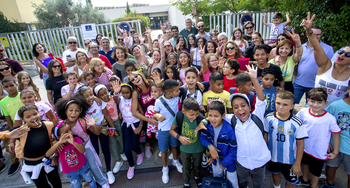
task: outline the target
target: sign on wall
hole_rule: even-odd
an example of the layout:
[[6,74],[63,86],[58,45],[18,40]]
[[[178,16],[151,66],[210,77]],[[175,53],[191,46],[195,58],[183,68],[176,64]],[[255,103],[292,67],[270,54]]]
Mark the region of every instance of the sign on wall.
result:
[[94,42],[96,42],[96,36],[97,34],[95,25],[94,23],[92,24],[83,24],[82,23],[81,28],[83,35],[84,42],[86,39],[90,39]]

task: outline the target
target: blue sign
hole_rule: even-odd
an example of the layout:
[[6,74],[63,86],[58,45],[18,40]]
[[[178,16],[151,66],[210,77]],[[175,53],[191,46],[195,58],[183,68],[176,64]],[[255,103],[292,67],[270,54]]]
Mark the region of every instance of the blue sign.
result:
[[85,28],[86,31],[92,31],[92,26],[90,25],[86,25]]
[[119,34],[123,34],[123,30],[126,30],[128,33],[130,31],[131,27],[129,23],[125,22],[120,22],[118,25],[118,30]]
[[251,15],[250,14],[246,14],[242,16],[240,22],[242,26],[246,23],[245,22],[249,21],[253,22],[253,19]]

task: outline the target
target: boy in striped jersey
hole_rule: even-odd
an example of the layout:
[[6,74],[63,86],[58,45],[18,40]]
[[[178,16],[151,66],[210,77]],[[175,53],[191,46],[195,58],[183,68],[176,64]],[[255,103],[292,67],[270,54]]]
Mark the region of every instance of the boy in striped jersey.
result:
[[271,153],[271,159],[267,165],[267,169],[272,173],[274,186],[276,188],[280,188],[281,174],[282,173],[286,181],[285,187],[288,188],[295,187],[295,185],[298,181],[298,174],[301,170],[300,167],[304,149],[304,139],[309,137],[308,136],[307,132],[300,119],[291,113],[290,110],[294,108],[294,96],[291,92],[283,90],[277,93],[276,100],[276,112],[272,112],[267,115],[264,122],[265,130],[268,134],[268,142],[267,140],[268,147]]

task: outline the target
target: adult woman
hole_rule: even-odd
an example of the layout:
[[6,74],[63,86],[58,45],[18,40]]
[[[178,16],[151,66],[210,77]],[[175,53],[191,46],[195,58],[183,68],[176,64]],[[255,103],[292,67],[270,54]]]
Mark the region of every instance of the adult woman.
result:
[[189,53],[190,53],[190,50],[187,46],[185,39],[182,35],[178,35],[176,48],[176,52],[179,53],[181,51],[185,51]]
[[190,50],[191,53],[196,47],[196,42],[195,44],[196,38],[194,34],[190,34],[189,36],[188,34],[187,40],[187,44],[188,42],[187,46]]
[[47,51],[44,45],[40,43],[36,43],[33,45],[32,52],[35,58],[34,61],[36,64],[40,69],[40,76],[43,80],[44,85],[46,88],[46,81],[49,76],[48,75],[48,64],[51,60],[56,59],[60,61],[63,68],[63,71],[66,71],[66,69],[64,65],[62,60],[60,58],[52,57],[54,56],[50,53],[47,53]]
[[95,38],[97,45],[98,43],[99,49],[103,49],[101,41],[102,37],[102,34],[97,34],[96,36],[96,40]]
[[242,58],[242,54],[237,44],[232,41],[227,41],[229,42],[225,43],[223,50],[223,57],[226,57],[228,59],[233,59]]
[[[130,50],[131,50],[131,52],[135,58],[134,60],[136,61],[136,66],[135,66],[137,70],[142,69],[143,72],[147,74],[147,69],[149,62],[149,56],[146,56],[144,52],[144,48],[145,49],[143,45],[134,45],[136,46],[132,46]],[[141,42],[142,44],[144,39],[142,37]]]
[[272,50],[269,55],[269,60],[270,60],[278,56],[276,53],[276,48],[278,44],[284,40],[289,38],[286,34],[282,33],[283,34],[279,34],[277,38],[276,47],[272,49]]
[[47,97],[51,105],[54,107],[54,105],[57,101],[58,99],[62,98],[61,93],[61,88],[66,85],[68,84],[65,79],[63,75],[63,69],[61,64],[58,60],[54,59],[55,60],[51,60],[48,65],[48,74],[49,76],[47,80],[46,81]]
[[84,42],[84,48],[87,53],[87,56],[90,57],[91,55],[89,51],[89,44],[93,41],[90,39],[86,39]]
[[[172,42],[166,41],[164,41],[163,46],[164,44],[165,55],[166,57],[164,58],[167,58],[168,54],[172,52],[176,52],[175,51],[171,43]],[[164,38],[159,39],[161,40]],[[160,44],[161,46],[161,41]]]
[[252,64],[256,64],[256,61],[253,56],[254,54],[254,47],[259,44],[263,44],[265,45],[268,50],[269,54],[272,49],[273,48],[269,46],[264,44],[263,39],[262,38],[261,34],[259,32],[255,32],[252,36],[252,39],[253,45],[250,45],[246,50],[244,56],[246,58],[250,58],[250,59],[249,63]]
[[12,77],[16,80],[17,80],[16,77],[17,74],[11,67],[8,63],[4,61],[0,61],[0,80],[3,80],[5,78]]
[[233,34],[231,40],[235,42],[238,46],[240,49],[242,54],[244,54],[244,53],[248,46],[248,42],[244,39],[243,38],[243,33],[241,29],[239,28],[235,28],[233,32]]
[[327,89],[328,96],[327,101],[330,103],[338,99],[344,98],[347,95],[348,91],[347,89],[350,78],[350,46],[346,46],[342,50],[338,52],[337,59],[333,64],[329,58],[328,58],[319,42],[319,41],[313,33],[312,27],[312,23],[315,17],[315,14],[310,20],[310,11],[308,14],[308,19],[303,21],[301,24],[304,28],[308,37],[310,42],[314,48],[314,52],[315,60],[318,66],[318,69],[315,81],[315,87],[322,87]]
[[98,83],[102,84],[106,86],[109,92],[111,90],[110,86],[109,79],[113,74],[113,72],[109,69],[106,67],[105,67],[104,63],[101,59],[97,58],[92,58],[89,64],[90,70],[91,71],[94,73],[95,77],[95,81]]
[[216,30],[212,30],[210,33],[210,40],[215,42],[218,43],[218,36],[219,32]]
[[293,56],[293,43],[289,40],[284,40],[277,45],[276,50],[276,54],[280,56],[278,56],[270,60],[269,63],[279,66],[282,72],[283,79],[285,82],[285,90],[290,91],[294,94],[294,89],[292,81],[293,79],[293,74],[295,65],[298,64],[302,56],[303,50],[301,43],[300,38],[298,34],[294,34],[294,30],[292,30],[294,35],[290,35],[296,43],[297,47],[296,53]]
[[[151,91],[151,87],[150,85],[144,76],[144,75],[136,71],[130,74],[130,78],[131,82],[134,86],[135,89],[132,93],[132,108],[131,106],[133,116],[143,121],[144,123],[143,129],[147,127],[147,122],[151,124],[156,125],[159,123],[152,118],[145,118],[144,113],[148,111],[147,110],[148,106],[156,104],[155,103],[155,99],[152,98]],[[145,156],[149,159],[152,155],[151,148],[150,146],[151,138],[146,137],[146,141]],[[138,108],[139,104],[140,104],[144,112],[143,114],[142,112],[142,114],[138,112]]]
[[83,73],[88,71],[89,68],[88,65],[90,61],[90,60],[85,52],[79,51],[78,51],[76,55],[76,64],[74,68],[74,71],[77,73],[78,77],[78,81],[80,81],[84,82],[83,77]]
[[198,37],[195,42],[196,46],[195,46],[196,48],[192,51],[191,52],[190,57],[192,64],[192,66],[196,67],[199,70],[201,70],[201,58],[199,52],[199,47],[204,47],[205,43],[206,45],[207,40],[203,37]]
[[127,52],[127,48],[125,48],[121,46],[115,46],[113,50],[114,50],[113,55],[112,53],[112,58],[116,60],[116,63],[113,64],[112,69],[113,73],[118,76],[118,77],[123,79],[127,74],[125,70],[125,63],[129,58],[129,53]]
[[[143,46],[145,50],[145,54],[147,54],[149,51],[148,47],[144,44],[145,39],[143,38],[142,34],[134,34],[133,37],[133,44],[131,45],[141,45]],[[141,40],[143,40],[142,44],[141,41]]]
[[218,57],[220,56],[220,52],[218,51],[217,50],[218,46],[216,42],[211,40],[210,40],[206,43],[205,48],[205,54],[209,53],[213,53],[217,55]]

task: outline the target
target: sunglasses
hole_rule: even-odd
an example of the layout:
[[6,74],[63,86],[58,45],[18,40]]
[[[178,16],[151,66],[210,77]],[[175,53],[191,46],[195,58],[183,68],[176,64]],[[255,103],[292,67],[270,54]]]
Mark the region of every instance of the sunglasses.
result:
[[85,46],[91,44],[89,43],[85,43]]
[[133,82],[139,75],[137,74],[129,81]]
[[281,39],[277,39],[277,41],[282,41],[286,39],[284,38],[279,38]]
[[204,27],[204,25],[203,25],[199,26],[197,27],[200,28]]
[[163,47],[168,48],[166,47],[171,47],[171,45],[166,45]]
[[77,42],[67,42],[70,44],[77,44]]
[[291,32],[292,30],[288,28],[284,28],[283,30],[287,30],[287,31]]
[[232,50],[236,48],[233,46],[229,47],[226,47],[226,50]]
[[10,68],[11,67],[7,67],[3,69],[0,69],[0,72],[3,72],[5,70],[9,70]]
[[123,39],[116,39],[119,41],[123,41]]
[[213,36],[217,36],[217,33],[212,33],[209,35]]
[[0,49],[0,52],[4,52],[6,50],[4,49]]
[[135,33],[135,31],[130,31],[130,33]]
[[251,29],[255,26],[250,26],[252,27],[246,27],[246,29]]
[[60,68],[62,66],[60,65],[54,65],[51,67],[56,68]]
[[[345,52],[345,57],[349,58],[350,56],[350,52],[346,52],[343,50],[341,50],[337,53],[340,55],[344,54]],[[1,72],[1,68],[0,70]]]

